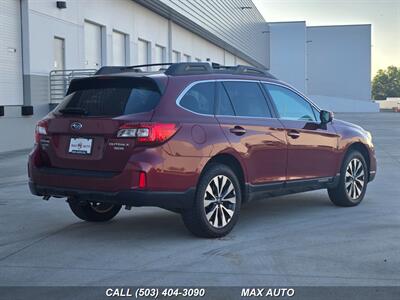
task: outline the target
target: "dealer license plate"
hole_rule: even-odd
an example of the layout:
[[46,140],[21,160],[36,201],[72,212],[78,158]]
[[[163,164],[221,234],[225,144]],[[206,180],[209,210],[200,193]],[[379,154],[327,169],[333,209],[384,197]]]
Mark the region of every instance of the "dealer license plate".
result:
[[69,146],[69,153],[74,154],[90,155],[92,150],[93,139],[87,138],[71,138]]

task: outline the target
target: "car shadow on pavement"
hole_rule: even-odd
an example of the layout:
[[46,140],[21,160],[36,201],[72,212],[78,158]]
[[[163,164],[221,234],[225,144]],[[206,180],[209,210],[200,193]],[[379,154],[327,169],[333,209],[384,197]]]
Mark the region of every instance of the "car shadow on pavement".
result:
[[[114,241],[128,239],[142,240],[147,239],[153,239],[159,242],[166,240],[184,241],[190,239],[197,239],[186,230],[179,214],[170,212],[156,208],[133,208],[129,211],[121,210],[120,214],[114,219],[105,223],[96,223],[78,222],[72,225],[67,235],[72,239],[105,239]],[[265,199],[245,204],[242,208],[240,219],[234,231],[238,234],[246,234],[242,229],[252,227],[255,229],[272,222],[277,219],[280,222],[294,220],[317,214],[325,214],[325,211],[331,211],[334,207],[330,202],[326,194],[319,192],[313,192]]]

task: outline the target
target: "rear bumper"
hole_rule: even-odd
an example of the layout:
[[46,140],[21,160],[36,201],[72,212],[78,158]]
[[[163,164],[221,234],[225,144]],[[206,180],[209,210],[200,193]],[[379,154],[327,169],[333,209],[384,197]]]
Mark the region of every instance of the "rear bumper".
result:
[[[86,160],[78,157],[74,159],[83,163],[77,168],[76,161],[69,159],[62,160],[63,165],[59,166],[46,160],[46,157],[41,157],[42,153],[38,147],[34,147],[33,151],[30,153],[28,163],[28,173],[29,179],[37,185],[42,186],[48,186],[68,189],[98,191],[108,193],[115,193],[127,190],[135,190],[139,188],[139,176],[140,172],[145,172],[147,180],[147,189],[153,191],[163,191],[184,192],[196,186],[201,168],[207,160],[207,157],[186,157],[172,156],[159,147],[142,149],[136,153],[132,154],[123,169],[113,169],[112,161],[108,162],[106,167],[91,168],[85,165]],[[98,164],[104,163],[101,159]],[[61,158],[56,162],[60,164]]]
[[71,197],[88,201],[93,201],[111,203],[121,205],[125,205],[138,207],[143,206],[153,206],[175,211],[189,208],[193,205],[195,193],[195,189],[191,188],[183,192],[169,192],[159,191],[137,190],[125,190],[117,192],[106,192],[80,189],[38,185],[31,181],[30,180],[29,185],[31,193],[38,196]]

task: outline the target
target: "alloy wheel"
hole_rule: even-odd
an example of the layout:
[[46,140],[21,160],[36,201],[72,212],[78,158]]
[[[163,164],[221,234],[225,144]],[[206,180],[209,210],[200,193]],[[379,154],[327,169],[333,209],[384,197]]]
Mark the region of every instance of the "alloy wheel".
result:
[[364,188],[365,182],[365,174],[364,167],[361,161],[357,158],[353,158],[349,163],[346,169],[345,180],[345,187],[347,195],[353,200],[357,200],[362,194]]
[[235,212],[236,200],[236,191],[234,186],[231,180],[227,176],[223,175],[216,175],[208,184],[204,196],[204,206],[206,217],[211,226],[215,228],[223,228],[231,221],[233,216]]

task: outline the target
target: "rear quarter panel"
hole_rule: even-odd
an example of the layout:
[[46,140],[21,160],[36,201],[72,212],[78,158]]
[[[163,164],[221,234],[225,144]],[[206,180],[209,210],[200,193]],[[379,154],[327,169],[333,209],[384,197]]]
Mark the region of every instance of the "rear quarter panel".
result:
[[176,76],[173,80],[169,80],[168,85],[154,113],[152,120],[154,122],[176,123],[179,128],[177,132],[163,147],[169,155],[164,157],[163,166],[163,173],[168,174],[168,178],[166,181],[169,186],[181,185],[180,189],[184,189],[196,186],[199,177],[204,167],[211,158],[217,153],[225,150],[229,144],[216,119],[213,115],[207,115],[197,114],[180,107],[176,104],[176,100],[183,90],[192,82],[200,79]]

